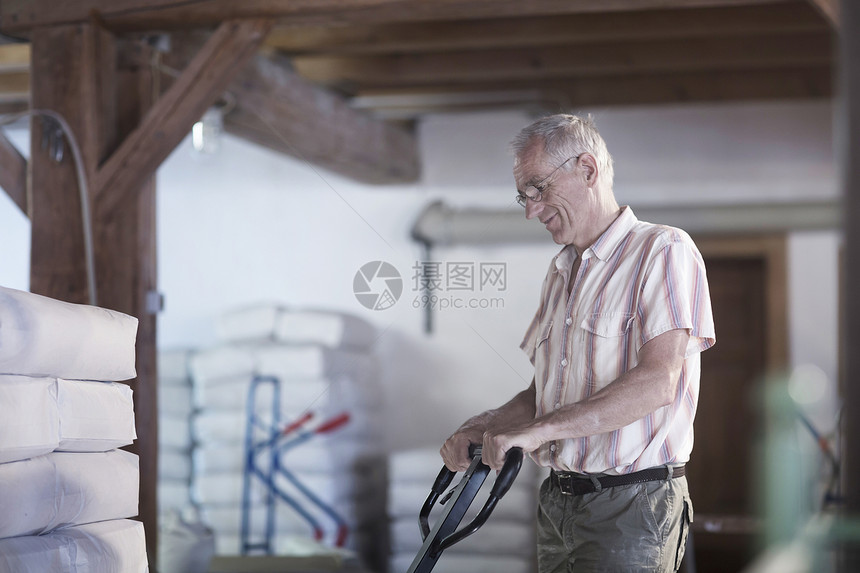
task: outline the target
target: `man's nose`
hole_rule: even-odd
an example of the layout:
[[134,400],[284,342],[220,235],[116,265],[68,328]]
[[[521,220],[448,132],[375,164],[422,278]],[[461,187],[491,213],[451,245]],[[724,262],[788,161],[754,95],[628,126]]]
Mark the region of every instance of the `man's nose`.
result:
[[539,214],[542,209],[542,203],[538,201],[534,201],[530,199],[528,199],[525,206],[525,214],[527,219],[531,219],[535,217]]

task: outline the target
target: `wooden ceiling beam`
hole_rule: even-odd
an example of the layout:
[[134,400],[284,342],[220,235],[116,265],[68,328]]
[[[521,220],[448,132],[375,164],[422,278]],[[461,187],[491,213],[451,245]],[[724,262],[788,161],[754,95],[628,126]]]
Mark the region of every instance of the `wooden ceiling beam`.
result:
[[0,46],[0,73],[17,72],[29,70],[31,53],[29,44],[4,44]]
[[354,107],[371,110],[379,116],[394,119],[411,119],[424,113],[469,111],[475,109],[500,108],[525,108],[556,111],[601,105],[660,104],[700,102],[747,101],[771,99],[810,99],[832,97],[832,74],[829,66],[794,69],[690,73],[590,78],[584,81],[575,78],[542,82],[496,82],[484,84],[378,89],[360,92],[353,100]]
[[226,21],[213,33],[172,86],[152,107],[140,124],[124,141],[99,169],[95,179],[94,203],[98,214],[104,216],[134,197],[135,190],[139,189],[188,133],[209,106],[213,104],[229,84],[258,50],[271,26],[268,20]]
[[234,135],[359,181],[375,184],[405,183],[417,180],[419,173],[418,145],[413,132],[388,123],[365,112],[351,108],[344,98],[311,84],[293,72],[286,58],[258,56],[229,89],[229,93],[236,99],[236,106],[225,118],[225,129]]
[[0,73],[0,101],[16,101],[22,98],[26,99],[30,90],[30,75],[28,71],[17,71],[9,73]]
[[29,216],[27,201],[27,161],[12,143],[0,131],[0,186],[20,209],[24,214]]
[[805,1],[784,4],[677,10],[661,10],[621,13],[564,15],[376,25],[276,27],[267,38],[266,45],[292,55],[311,53],[361,54],[434,52],[481,49],[569,45],[603,42],[710,37],[752,36],[804,32],[822,32],[828,30],[828,23]]
[[836,31],[840,26],[839,0],[808,0],[812,6],[818,10]]
[[73,2],[57,2],[53,0],[4,0],[0,5],[0,30],[11,35],[25,33],[38,27],[87,22],[95,15],[113,31],[176,29],[213,26],[225,20],[260,18],[275,19],[283,23],[298,25],[314,23],[323,24],[386,23],[584,13],[696,7],[777,4],[785,0],[604,0],[597,2],[590,0],[533,0],[526,2],[519,0],[352,0],[198,0],[80,0]]
[[337,87],[350,93],[374,87],[444,83],[467,83],[530,79],[536,81],[568,76],[591,77],[610,75],[697,71],[769,69],[810,65],[827,65],[831,63],[832,42],[829,34],[818,33],[764,38],[713,38],[682,41],[663,41],[591,44],[568,50],[553,48],[469,51],[446,53],[376,56],[300,56],[293,59],[294,68],[304,77],[313,82]]

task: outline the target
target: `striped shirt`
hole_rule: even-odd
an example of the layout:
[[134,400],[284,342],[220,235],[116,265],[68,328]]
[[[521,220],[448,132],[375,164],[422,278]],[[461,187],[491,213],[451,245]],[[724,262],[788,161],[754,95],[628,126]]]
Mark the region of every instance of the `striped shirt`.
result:
[[[639,221],[629,207],[624,207],[620,215],[584,254],[576,278],[569,275],[578,254],[571,244],[563,248],[551,263],[542,288],[540,304],[521,345],[535,367],[536,415],[540,416],[566,405],[581,401],[600,390],[638,363],[638,350],[651,339],[673,329],[689,329],[690,337],[674,402],[622,428],[597,435],[546,443],[531,455],[538,464],[564,472],[624,474],[655,466],[687,463],[693,444],[693,424],[699,392],[700,353],[716,342],[705,268],[701,255],[690,237],[683,230]],[[574,280],[570,296],[567,285]]]

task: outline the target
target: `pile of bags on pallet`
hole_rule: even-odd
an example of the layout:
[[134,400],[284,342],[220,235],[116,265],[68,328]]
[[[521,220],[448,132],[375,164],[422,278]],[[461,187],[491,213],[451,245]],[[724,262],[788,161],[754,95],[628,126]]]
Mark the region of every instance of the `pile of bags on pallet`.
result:
[[[377,384],[378,368],[372,349],[376,334],[371,325],[355,316],[323,310],[299,310],[268,304],[228,312],[218,319],[218,346],[197,351],[189,358],[193,408],[191,423],[192,457],[192,499],[205,523],[215,531],[216,554],[231,555],[245,552],[244,542],[254,543],[253,553],[295,554],[314,551],[316,547],[342,547],[356,551],[367,562],[379,562],[384,552],[384,525],[385,465],[382,458],[381,395]],[[293,480],[280,473],[272,478],[287,499],[266,486],[264,477],[269,476],[274,455]],[[246,453],[250,430],[252,442],[260,444],[250,469]],[[269,506],[274,508],[274,535],[266,536]],[[248,535],[242,538],[243,503]],[[274,433],[289,430],[275,439]],[[252,416],[258,424],[249,426]],[[265,446],[267,436],[274,440]]]
[[137,318],[92,306],[69,304],[29,293],[0,287],[0,573],[60,571],[115,572],[143,572],[148,570],[143,524],[127,519],[138,515],[139,475],[137,456],[119,449],[136,439],[131,387],[117,382],[134,378]]
[[191,506],[190,491],[192,469],[191,464],[192,443],[190,425],[193,408],[191,377],[188,368],[193,351],[186,349],[171,349],[158,351],[158,420],[159,426],[158,495],[159,515],[166,515],[172,513],[185,516]]

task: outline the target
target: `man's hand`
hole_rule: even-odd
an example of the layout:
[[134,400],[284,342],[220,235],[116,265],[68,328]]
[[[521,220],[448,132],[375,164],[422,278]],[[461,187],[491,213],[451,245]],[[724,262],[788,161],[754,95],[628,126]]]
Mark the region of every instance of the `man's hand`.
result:
[[492,469],[499,470],[503,467],[508,450],[515,447],[521,447],[524,453],[529,453],[539,448],[543,442],[536,434],[532,423],[519,428],[508,428],[498,432],[491,430],[486,431],[483,436],[482,461]]
[[[469,445],[474,444],[482,444],[486,448],[485,434],[489,431],[496,433],[501,429],[509,430],[520,425],[524,425],[534,420],[535,412],[535,383],[533,379],[528,389],[521,392],[499,408],[486,411],[466,421],[445,443],[441,449],[440,453],[447,468],[453,471],[462,471],[467,470],[471,462],[469,455]],[[538,444],[530,449],[523,447],[525,453],[538,447]],[[512,443],[507,448],[523,445],[519,443]],[[502,452],[502,463],[504,456]]]
[[481,427],[464,425],[453,434],[443,445],[440,451],[442,457],[445,465],[451,471],[462,471],[467,470],[471,462],[469,455],[469,446],[472,444],[481,444],[484,434],[484,429]]

